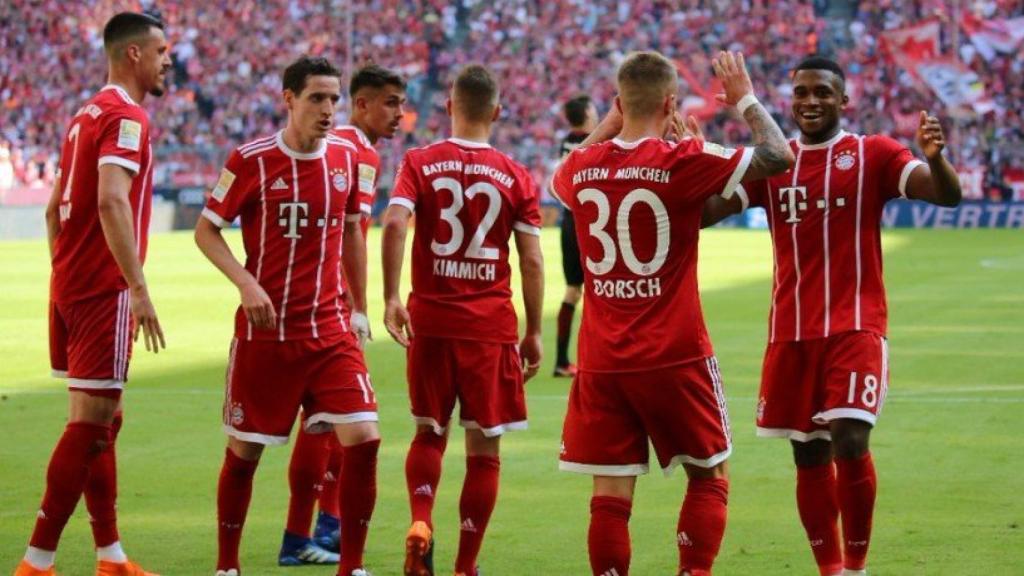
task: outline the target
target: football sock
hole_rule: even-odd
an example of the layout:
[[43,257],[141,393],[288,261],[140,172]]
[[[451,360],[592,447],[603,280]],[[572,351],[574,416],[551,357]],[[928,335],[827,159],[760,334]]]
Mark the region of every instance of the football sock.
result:
[[322,487],[319,498],[319,505],[320,511],[336,519],[340,517],[339,504],[339,479],[343,461],[343,450],[335,434],[327,434],[327,462],[321,483]]
[[239,569],[239,548],[243,529],[252,493],[253,480],[259,460],[251,461],[243,460],[227,448],[219,480],[217,498],[218,520],[218,555],[217,570]]
[[330,434],[310,434],[300,426],[289,464],[288,477],[290,492],[286,528],[287,533],[297,536],[309,538],[315,503],[322,488],[321,484],[327,464],[327,439]]
[[562,302],[557,318],[557,341],[556,366],[564,366],[569,364],[568,351],[571,335],[571,331],[575,309],[575,305],[566,302]]
[[110,425],[85,422],[71,422],[66,425],[64,432],[56,445],[47,469],[45,493],[30,542],[30,546],[46,551],[55,551],[62,532],[82,495],[89,473],[89,468],[110,439]]
[[591,516],[588,537],[588,548],[591,567],[594,576],[606,576],[611,573],[620,576],[627,576],[630,562],[631,552],[628,523],[631,513],[632,502],[626,499],[609,496],[593,496],[591,500]]
[[443,453],[446,447],[446,438],[431,432],[421,432],[414,437],[408,453],[405,465],[405,470],[412,518],[412,522],[422,521],[432,528],[432,511],[441,475]]
[[47,570],[53,566],[56,552],[51,550],[44,550],[35,547],[29,546],[24,556],[24,560],[35,569],[40,570]]
[[103,547],[97,547],[97,560],[102,561],[106,561],[120,563],[125,563],[128,559],[119,541],[114,543]]
[[339,483],[340,487],[341,535],[340,549],[341,557],[338,574],[349,576],[352,571],[362,567],[364,550],[370,521],[375,505],[377,493],[376,478],[378,452],[380,444],[380,439],[351,446],[343,447],[343,462]]
[[695,576],[702,574],[710,574],[711,568],[719,551],[726,527],[729,481],[724,478],[691,478],[688,483],[687,491],[681,508],[677,526],[677,544],[679,548],[680,566]]
[[843,530],[844,545],[844,568],[848,570],[862,570],[865,566],[870,540],[877,482],[876,475],[871,454],[868,452],[859,458],[847,460],[836,458],[838,500]]
[[95,458],[89,468],[89,473],[84,489],[84,497],[89,515],[95,546],[98,549],[110,546],[120,541],[117,527],[116,504],[117,496],[116,441],[123,422],[122,412],[117,412],[111,424],[109,442],[105,449]]
[[500,470],[500,458],[491,456],[471,455],[466,458],[467,469],[460,500],[460,538],[455,568],[456,573],[474,574],[477,560],[488,522],[494,509],[498,493]]
[[833,576],[842,570],[842,556],[838,531],[839,505],[837,500],[836,479],[833,462],[813,467],[797,467],[796,497],[799,514],[821,576]]

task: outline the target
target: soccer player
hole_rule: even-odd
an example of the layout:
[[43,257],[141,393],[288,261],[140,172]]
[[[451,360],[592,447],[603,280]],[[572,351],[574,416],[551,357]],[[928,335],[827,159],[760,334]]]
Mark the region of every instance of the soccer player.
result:
[[[460,501],[461,534],[455,566],[456,575],[477,576],[477,557],[497,496],[500,464],[499,443],[503,432],[527,428],[524,383],[537,372],[541,358],[541,322],[543,287],[543,261],[539,244],[540,224],[538,191],[527,169],[487,144],[500,110],[498,83],[485,67],[473,64],[462,69],[454,82],[446,108],[452,120],[452,138],[407,152],[397,176],[395,187],[385,219],[383,257],[386,307],[385,324],[392,337],[408,349],[407,373],[413,417],[418,427],[406,460],[406,477],[413,520],[406,539],[405,576],[433,576],[432,510],[438,486],[451,416],[457,399],[460,405],[460,423],[465,429],[467,470]],[[513,235],[518,253],[527,331],[517,348],[517,320],[511,299],[509,241]],[[407,310],[400,298],[399,287],[408,221],[416,213],[412,255],[412,287]]]
[[[283,98],[289,114],[285,130],[242,146],[231,154],[195,230],[196,242],[208,259],[239,289],[241,301],[228,366],[223,422],[229,441],[218,487],[218,575],[235,576],[239,573],[239,546],[255,473],[264,446],[285,444],[300,406],[308,416],[303,424],[308,432],[323,433],[333,430],[341,443],[344,462],[340,476],[342,525],[340,576],[365,575],[362,555],[376,497],[376,468],[379,437],[375,397],[357,336],[343,312],[342,266],[353,303],[352,314],[365,314],[366,249],[361,230],[357,183],[357,147],[330,134],[336,105],[340,97],[340,72],[325,59],[303,56],[288,66],[283,75]],[[247,262],[243,266],[234,256],[220,232],[240,215]]]
[[[889,382],[886,303],[882,275],[880,220],[885,202],[904,197],[946,206],[958,205],[961,195],[957,174],[942,153],[946,142],[938,119],[922,111],[916,140],[927,161],[918,161],[906,147],[885,136],[852,134],[842,130],[840,120],[849,100],[845,90],[845,74],[837,62],[812,56],[795,67],[791,113],[802,134],[789,142],[797,161],[791,172],[744,184],[730,200],[709,200],[703,217],[706,226],[752,205],[766,208],[774,249],[774,283],[757,418],[757,435],[790,439],[797,471],[797,508],[822,576],[864,574],[876,491],[876,477],[868,439],[882,408]],[[843,540],[840,545],[838,523],[841,517]]]
[[[337,553],[340,539],[337,482],[341,461],[340,445],[333,435],[311,434],[299,428],[289,467],[289,482],[291,493],[286,527],[278,560],[280,566],[294,566],[310,564],[338,563]],[[351,125],[335,128],[334,135],[347,140],[356,146],[359,200],[363,237],[368,232],[379,173],[380,160],[375,145],[379,139],[393,137],[404,114],[406,81],[393,71],[371,64],[357,70],[350,81]],[[369,324],[364,315],[356,314],[350,317],[350,323],[365,338],[369,336]],[[318,501],[320,509],[312,536],[309,530],[314,506]],[[348,306],[348,298],[342,304]]]
[[125,12],[112,17],[105,25],[103,39],[108,65],[108,83],[75,114],[63,143],[59,171],[45,215],[52,263],[50,315],[50,352],[53,375],[67,379],[70,401],[68,423],[52,454],[46,473],[46,489],[26,555],[15,571],[16,576],[51,575],[60,535],[84,492],[98,557],[97,575],[142,575],[147,573],[125,556],[118,534],[115,507],[117,492],[115,442],[122,420],[120,400],[127,376],[132,344],[141,329],[147,350],[155,352],[164,347],[164,336],[143,274],[151,206],[153,161],[148,115],[140,104],[147,94],[163,95],[166,74],[171,64],[162,22],[146,14]]
[[[563,211],[560,223],[560,233],[562,256],[562,266],[566,284],[565,294],[557,316],[556,362],[554,370],[554,377],[573,377],[576,372],[576,366],[570,362],[568,352],[575,309],[582,296],[583,272],[576,236],[574,219],[569,211]],[[576,96],[566,102],[563,108],[563,113],[570,126],[570,130],[561,143],[559,152],[562,159],[576,148],[596,127],[598,120],[597,108],[586,94]]]
[[579,370],[571,389],[563,433],[560,469],[594,475],[588,543],[592,574],[626,576],[630,562],[629,520],[637,475],[648,472],[648,441],[653,444],[659,464],[666,474],[681,464],[690,478],[678,521],[679,575],[709,575],[725,530],[728,489],[726,461],[731,452],[731,438],[721,376],[703,320],[697,286],[697,243],[704,200],[714,195],[730,196],[741,180],[754,180],[785,171],[793,162],[781,130],[757,101],[741,55],[721,53],[713,63],[726,92],[718,99],[737,108],[752,130],[757,147],[731,150],[690,137],[671,143],[662,136],[683,133],[676,107],[677,74],[674,64],[656,52],[637,52],[624,59],[617,74],[618,92],[613,110],[580,147],[568,155],[555,174],[552,188],[576,218],[577,234],[585,266],[586,303],[580,328]]

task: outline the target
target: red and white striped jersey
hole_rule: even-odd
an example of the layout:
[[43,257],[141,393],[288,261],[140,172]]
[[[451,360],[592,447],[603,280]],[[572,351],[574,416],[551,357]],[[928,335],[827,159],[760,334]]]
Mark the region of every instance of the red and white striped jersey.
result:
[[121,166],[134,174],[129,195],[137,253],[143,263],[146,255],[151,208],[153,159],[148,118],[145,110],[133,101],[125,90],[115,85],[108,85],[91,98],[75,115],[63,141],[59,171],[62,194],[59,210],[61,229],[56,239],[52,261],[51,298],[57,302],[72,302],[127,288],[127,284],[106,243],[98,213],[98,188],[99,166],[106,164]]
[[408,208],[416,213],[412,255],[412,289],[408,305],[414,331],[419,335],[490,342],[513,343],[517,341],[518,325],[512,301],[509,241],[513,231],[539,235],[541,223],[537,188],[527,169],[487,144],[452,138],[429,146],[408,150],[399,169],[390,203]]
[[378,152],[363,131],[354,125],[344,125],[334,129],[333,134],[354,144],[358,150],[357,158],[358,192],[360,208],[362,215],[361,225],[365,237],[368,231],[379,178],[380,160]]
[[241,307],[236,312],[236,338],[252,340],[292,340],[327,337],[347,330],[347,315],[344,310],[341,259],[342,233],[344,225],[357,225],[360,216],[356,180],[356,147],[350,142],[329,134],[314,153],[301,153],[290,149],[279,133],[241,146],[230,155],[201,215],[224,228],[240,215],[246,258],[245,266],[271,298],[278,316],[278,326],[269,330],[256,329],[249,324]]
[[731,149],[689,138],[677,143],[648,137],[632,143],[617,139],[577,149],[569,154],[555,173],[552,186],[574,216],[584,271],[585,302],[579,336],[579,369],[590,372],[638,372],[678,365],[713,355],[702,313],[697,280],[697,249],[703,203],[713,194],[731,195],[748,167],[753,149]]
[[829,141],[813,146],[791,141],[796,160],[795,166],[784,174],[742,185],[749,204],[766,208],[774,249],[774,282],[769,331],[770,342],[797,341],[825,337],[847,331],[866,330],[885,336],[887,328],[887,310],[883,280],[880,229],[882,212],[886,201],[904,196],[909,174],[922,163],[904,146],[885,136],[861,136],[842,131]]

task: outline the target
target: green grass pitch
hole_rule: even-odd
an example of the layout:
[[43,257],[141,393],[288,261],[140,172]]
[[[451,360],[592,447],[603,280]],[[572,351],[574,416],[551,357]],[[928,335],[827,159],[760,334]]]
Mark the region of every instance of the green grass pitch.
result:
[[[885,233],[886,275],[891,313],[892,390],[872,442],[880,484],[870,565],[873,575],[1024,574],[1024,307],[1024,237],[1019,230],[998,231],[897,231]],[[130,556],[166,575],[212,575],[216,552],[215,487],[225,445],[219,422],[223,377],[237,292],[200,256],[187,232],[153,237],[147,274],[169,345],[158,357],[136,349],[126,396],[126,423],[118,444],[121,533]],[[771,268],[770,243],[765,232],[714,230],[702,236],[701,283],[706,319],[722,366],[735,439],[729,525],[715,573],[726,575],[812,575],[816,573],[794,506],[794,475],[787,442],[754,438],[752,419],[766,330]],[[561,424],[569,382],[551,378],[555,316],[563,288],[556,230],[545,230],[543,239],[547,257],[546,356],[541,376],[528,384],[530,429],[505,438],[501,494],[480,561],[487,576],[589,574],[585,545],[590,479],[556,471]],[[0,242],[0,571],[12,571],[26,544],[44,485],[45,465],[66,418],[66,398],[61,384],[49,378],[46,325],[48,267],[45,242]],[[371,233],[371,311],[376,339],[368,348],[368,359],[380,402],[383,443],[379,473],[379,497],[367,551],[368,567],[379,576],[399,574],[408,519],[402,462],[413,429],[405,393],[403,353],[383,331],[378,231]],[[258,476],[242,549],[245,574],[334,574],[332,568],[277,569],[276,556],[286,513],[288,448],[267,450]],[[642,576],[676,573],[675,523],[685,482],[681,473],[667,479],[656,473],[640,479],[632,521],[633,573]],[[439,574],[450,573],[457,536],[457,502],[464,468],[461,433],[454,432],[436,510]],[[57,565],[64,576],[93,574],[91,539],[82,504],[64,534]]]

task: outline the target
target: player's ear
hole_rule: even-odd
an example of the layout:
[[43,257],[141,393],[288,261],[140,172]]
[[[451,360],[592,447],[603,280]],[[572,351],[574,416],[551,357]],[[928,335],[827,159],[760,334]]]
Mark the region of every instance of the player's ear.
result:
[[844,92],[843,91],[841,98],[841,103],[840,108],[841,110],[845,110],[849,104],[849,96]]
[[497,104],[494,109],[494,111],[492,115],[491,122],[495,122],[499,119],[502,109],[502,108],[501,104]]
[[295,95],[293,91],[289,89],[285,89],[282,93],[286,108],[290,111],[292,110],[295,97]]
[[453,110],[453,103],[451,97],[447,98],[445,106],[446,112],[449,117],[453,116],[452,108]]

